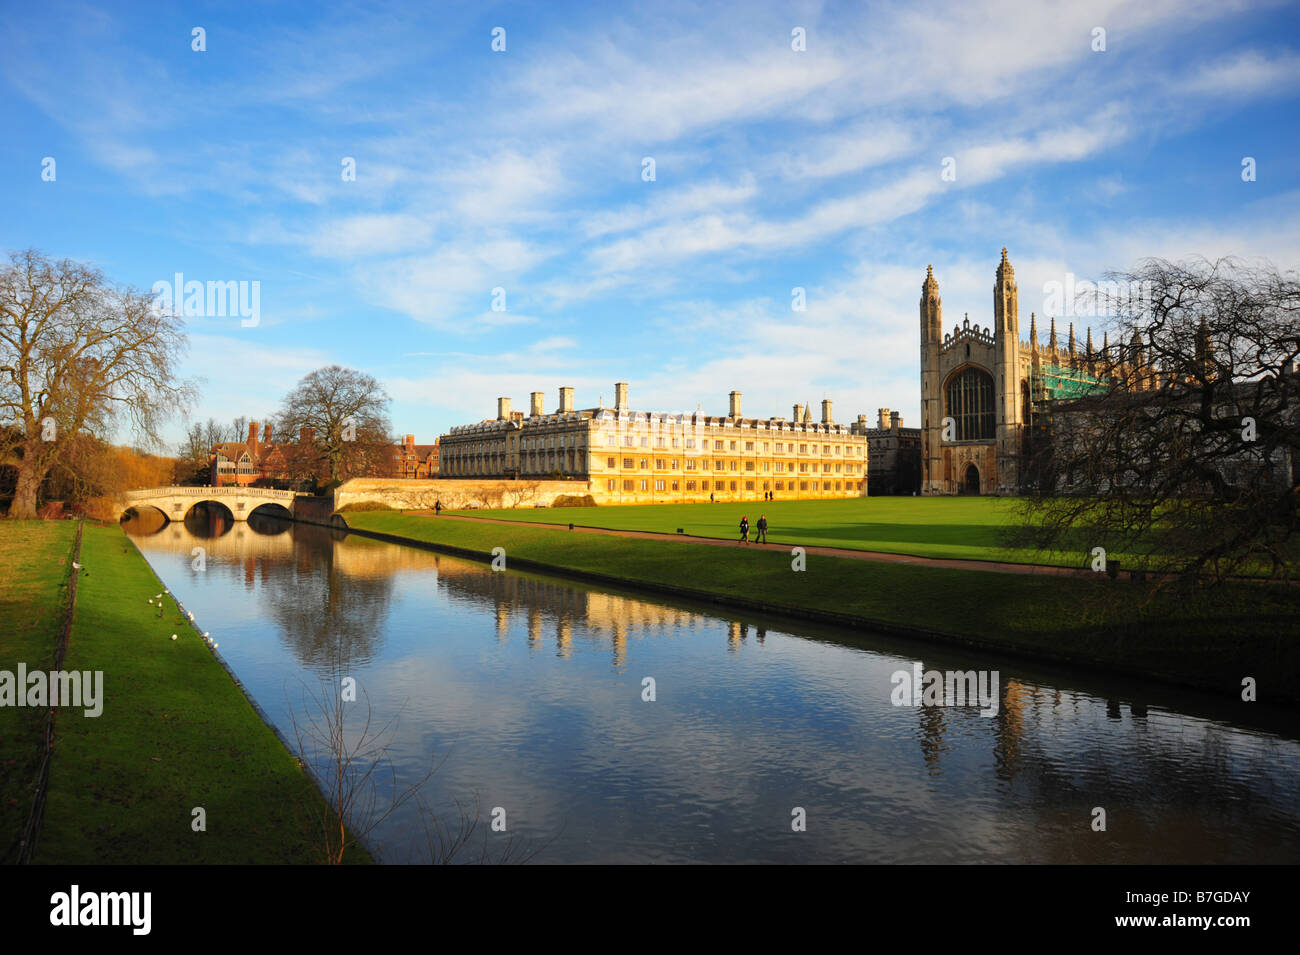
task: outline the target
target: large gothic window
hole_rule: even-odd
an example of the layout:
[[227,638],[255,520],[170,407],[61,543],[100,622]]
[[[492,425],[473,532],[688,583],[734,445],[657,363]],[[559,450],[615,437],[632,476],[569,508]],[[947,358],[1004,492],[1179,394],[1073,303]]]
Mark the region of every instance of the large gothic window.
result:
[[994,438],[994,410],[993,379],[987,372],[971,367],[950,379],[946,394],[947,415],[956,420],[956,440],[985,440]]

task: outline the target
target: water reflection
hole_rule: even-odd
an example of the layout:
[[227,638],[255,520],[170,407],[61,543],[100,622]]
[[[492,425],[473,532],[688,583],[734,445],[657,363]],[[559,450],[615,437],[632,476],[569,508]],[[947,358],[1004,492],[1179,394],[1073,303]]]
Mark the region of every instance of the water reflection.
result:
[[[287,685],[344,668],[361,682],[380,719],[397,719],[396,773],[414,773],[432,751],[446,759],[427,796],[435,807],[481,795],[485,805],[509,807],[512,829],[549,843],[542,861],[1289,862],[1300,856],[1300,747],[1295,717],[1120,678],[1072,674],[988,655],[944,650],[869,634],[785,623],[749,614],[721,618],[716,608],[655,601],[532,574],[494,572],[484,565],[305,525],[222,526],[209,520],[199,529],[177,524],[137,540],[162,577],[220,640],[224,657],[283,732],[291,725]],[[890,704],[890,675],[915,661],[927,669],[997,669],[1000,674],[997,714],[983,718],[975,707],[897,707]],[[808,808],[808,832],[790,832],[792,806]],[[1090,830],[1094,806],[1107,808],[1108,832]],[[206,547],[207,571],[190,567],[194,546]],[[657,701],[643,702],[641,680],[655,677]],[[400,838],[386,859],[405,859]],[[394,835],[413,818],[394,818]]]

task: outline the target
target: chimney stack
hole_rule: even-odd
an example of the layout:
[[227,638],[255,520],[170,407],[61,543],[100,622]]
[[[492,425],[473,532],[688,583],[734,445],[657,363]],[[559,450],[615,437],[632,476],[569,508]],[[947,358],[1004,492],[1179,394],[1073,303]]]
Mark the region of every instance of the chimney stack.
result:
[[622,412],[630,410],[628,400],[628,383],[624,382],[616,382],[614,387],[615,389],[615,411]]
[[310,444],[314,439],[314,429],[310,427],[302,427],[300,430],[300,443],[305,444]]
[[272,444],[272,429],[273,427],[271,423],[267,423],[264,427],[263,443],[267,445]]
[[886,408],[878,408],[879,422],[879,428],[882,430],[887,430],[890,426],[890,409]]
[[568,413],[574,410],[574,387],[561,387],[559,390],[559,406],[558,413]]
[[258,450],[258,434],[259,422],[253,420],[249,425],[247,444],[252,450],[255,457]]
[[498,397],[498,403],[497,420],[510,420],[511,399],[508,397]]
[[890,429],[896,431],[900,429],[902,425],[902,420],[899,412],[893,411],[890,415]]
[[544,392],[532,392],[530,395],[530,417],[540,417],[544,415]]
[[795,404],[793,407],[793,422],[800,425],[803,421],[803,404]]
[[741,405],[742,393],[738,391],[732,390],[729,396],[729,417],[738,419],[742,417]]
[[409,447],[413,447],[414,443],[414,434],[406,434],[405,437],[405,444]]
[[832,410],[832,401],[829,399],[823,399],[821,403],[822,411],[821,422],[826,425],[830,425],[833,423]]

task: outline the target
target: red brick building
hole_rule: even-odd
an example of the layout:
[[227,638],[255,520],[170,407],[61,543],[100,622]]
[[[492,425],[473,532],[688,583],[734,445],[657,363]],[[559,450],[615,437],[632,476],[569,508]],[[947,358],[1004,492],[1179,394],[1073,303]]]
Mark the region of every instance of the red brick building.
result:
[[244,442],[223,442],[214,446],[210,456],[211,465],[210,482],[213,486],[247,486],[263,479],[283,479],[286,475],[284,454],[272,441],[272,425],[267,424],[260,441],[258,437],[259,422],[250,422],[248,436]]
[[393,476],[400,478],[433,478],[439,476],[439,445],[436,440],[433,444],[414,444],[414,435],[406,434],[403,443],[394,446]]

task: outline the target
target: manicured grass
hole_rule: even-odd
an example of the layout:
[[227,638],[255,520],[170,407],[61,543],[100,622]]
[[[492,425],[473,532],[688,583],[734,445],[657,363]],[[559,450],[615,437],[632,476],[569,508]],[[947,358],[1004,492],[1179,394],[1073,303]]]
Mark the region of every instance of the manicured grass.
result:
[[[58,634],[66,604],[71,551],[77,526],[72,522],[0,521],[0,566],[3,570],[3,583],[0,587],[0,669],[15,674],[18,663],[48,669],[53,663]],[[17,843],[32,808],[33,786],[40,765],[45,711],[35,708],[0,706],[0,864],[16,861]]]
[[[162,616],[147,601],[163,589],[136,548],[119,528],[85,526],[76,612],[64,668],[104,672],[103,714],[91,719],[80,709],[61,708],[56,721],[56,741],[45,814],[36,856],[39,863],[308,863],[322,860],[308,814],[324,806],[319,792],[168,596]],[[192,809],[205,809],[207,832],[191,831]],[[358,851],[351,861],[367,861]]]
[[1189,594],[1156,596],[1144,604],[1145,588],[1127,581],[955,570],[809,555],[805,572],[793,572],[790,553],[568,532],[564,529],[450,521],[419,514],[369,512],[347,515],[351,527],[490,555],[493,547],[505,547],[508,561],[522,559],[561,569],[600,575],[629,584],[679,588],[684,595],[728,597],[758,607],[831,612],[852,616],[863,628],[878,623],[922,630],[1052,659],[1086,662],[1138,673],[1163,676],[1238,696],[1243,675],[1257,678],[1263,700],[1300,702],[1300,589],[1240,583]]
[[1087,550],[1081,546],[1078,554],[1063,554],[1048,558],[1034,551],[1005,549],[1001,536],[1015,518],[1016,500],[987,497],[869,497],[841,500],[823,500],[611,506],[575,508],[530,508],[458,511],[448,513],[522,521],[675,534],[678,527],[693,536],[736,539],[741,515],[750,517],[751,531],[760,513],[767,515],[770,541],[795,545],[819,545],[917,556],[1085,566]]

